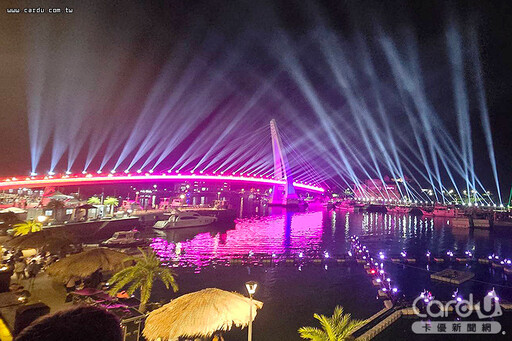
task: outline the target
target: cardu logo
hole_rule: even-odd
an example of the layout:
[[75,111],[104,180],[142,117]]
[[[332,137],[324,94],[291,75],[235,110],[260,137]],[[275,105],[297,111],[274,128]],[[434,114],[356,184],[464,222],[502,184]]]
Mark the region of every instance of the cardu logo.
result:
[[[494,289],[484,297],[483,302],[474,303],[473,294],[469,294],[469,299],[466,300],[459,296],[457,291],[452,295],[453,299],[444,303],[435,299],[430,292],[425,291],[413,301],[412,309],[417,316],[421,318],[445,318],[452,312],[462,318],[467,318],[475,312],[480,320],[489,319],[503,315],[501,307],[499,303],[499,299]],[[500,322],[494,321],[441,321],[422,320],[413,323],[412,328],[413,332],[419,334],[498,334],[501,330]]]

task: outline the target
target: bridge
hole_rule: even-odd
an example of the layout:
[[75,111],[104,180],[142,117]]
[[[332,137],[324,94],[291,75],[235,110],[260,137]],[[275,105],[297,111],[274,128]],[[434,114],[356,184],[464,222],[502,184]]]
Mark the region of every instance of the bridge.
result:
[[173,174],[165,173],[156,174],[151,171],[145,173],[139,172],[132,173],[122,172],[113,172],[106,174],[91,173],[81,174],[52,174],[41,176],[31,176],[11,177],[0,180],[0,190],[5,190],[23,188],[35,188],[98,185],[155,182],[202,181],[217,181],[272,186],[272,195],[270,203],[274,205],[281,205],[285,206],[297,204],[298,200],[296,189],[313,193],[324,193],[325,189],[321,186],[310,182],[294,181],[290,169],[276,122],[272,120],[270,124],[274,162],[274,176],[264,176],[234,175],[194,173],[195,172]]

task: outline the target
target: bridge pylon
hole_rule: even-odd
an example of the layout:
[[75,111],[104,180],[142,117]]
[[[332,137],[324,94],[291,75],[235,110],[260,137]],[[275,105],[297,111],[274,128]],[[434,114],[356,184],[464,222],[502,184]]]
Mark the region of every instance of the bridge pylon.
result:
[[274,176],[276,180],[283,180],[287,183],[284,185],[273,185],[272,195],[269,204],[276,206],[297,206],[299,202],[297,194],[293,185],[293,179],[285,152],[284,152],[276,121],[273,118],[270,122],[271,135],[272,141],[272,146],[274,165]]

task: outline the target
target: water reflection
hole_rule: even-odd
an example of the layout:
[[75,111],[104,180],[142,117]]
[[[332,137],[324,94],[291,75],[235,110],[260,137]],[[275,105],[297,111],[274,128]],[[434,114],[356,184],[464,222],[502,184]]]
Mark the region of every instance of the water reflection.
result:
[[[250,253],[257,257],[269,256],[273,254],[281,256],[297,256],[301,252],[309,254],[317,252],[321,246],[323,222],[323,212],[314,212],[300,213],[288,212],[282,215],[277,215],[237,219],[233,230],[216,231],[209,228],[208,232],[198,233],[189,240],[176,239],[177,231],[166,232],[166,235],[154,238],[151,246],[164,261],[173,261],[183,266],[192,265],[199,267],[209,265],[213,261],[228,260],[235,257],[245,257]],[[180,242],[180,255],[175,252],[176,242]]]
[[[412,256],[419,257],[429,250],[433,257],[445,254],[447,250],[451,250],[457,255],[471,249],[477,257],[495,253],[510,258],[512,241],[509,236],[499,232],[451,228],[447,219],[375,213],[352,213],[340,211],[297,212],[273,209],[272,215],[236,219],[232,225],[226,224],[216,227],[193,228],[165,231],[159,231],[151,246],[162,259],[179,266],[188,266],[201,267],[218,263],[228,264],[229,259],[252,256],[260,259],[265,257],[290,258],[297,258],[300,254],[306,258],[322,258],[325,251],[334,256],[344,255],[349,248],[349,236],[355,235],[364,236],[366,244],[373,252],[383,251],[390,255],[398,255],[403,250]],[[176,243],[179,243],[179,252],[176,252]]]

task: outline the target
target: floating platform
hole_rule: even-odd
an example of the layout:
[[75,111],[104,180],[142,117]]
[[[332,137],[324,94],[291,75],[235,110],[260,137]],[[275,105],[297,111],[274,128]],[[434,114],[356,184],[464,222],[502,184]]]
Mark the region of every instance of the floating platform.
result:
[[433,279],[449,283],[456,284],[460,284],[465,282],[469,280],[475,276],[475,274],[470,272],[459,271],[451,269],[446,269],[439,272],[432,274],[431,277]]
[[394,263],[400,263],[401,261],[401,259],[399,258],[391,258],[391,261]]
[[490,260],[486,258],[482,258],[478,259],[478,262],[482,264],[489,264],[490,262]]
[[466,263],[471,260],[468,258],[456,258],[456,260],[457,262]]
[[414,258],[406,258],[406,262],[409,263],[415,263],[416,261],[416,259]]
[[436,263],[440,263],[445,261],[444,258],[435,258],[434,256],[434,260]]

